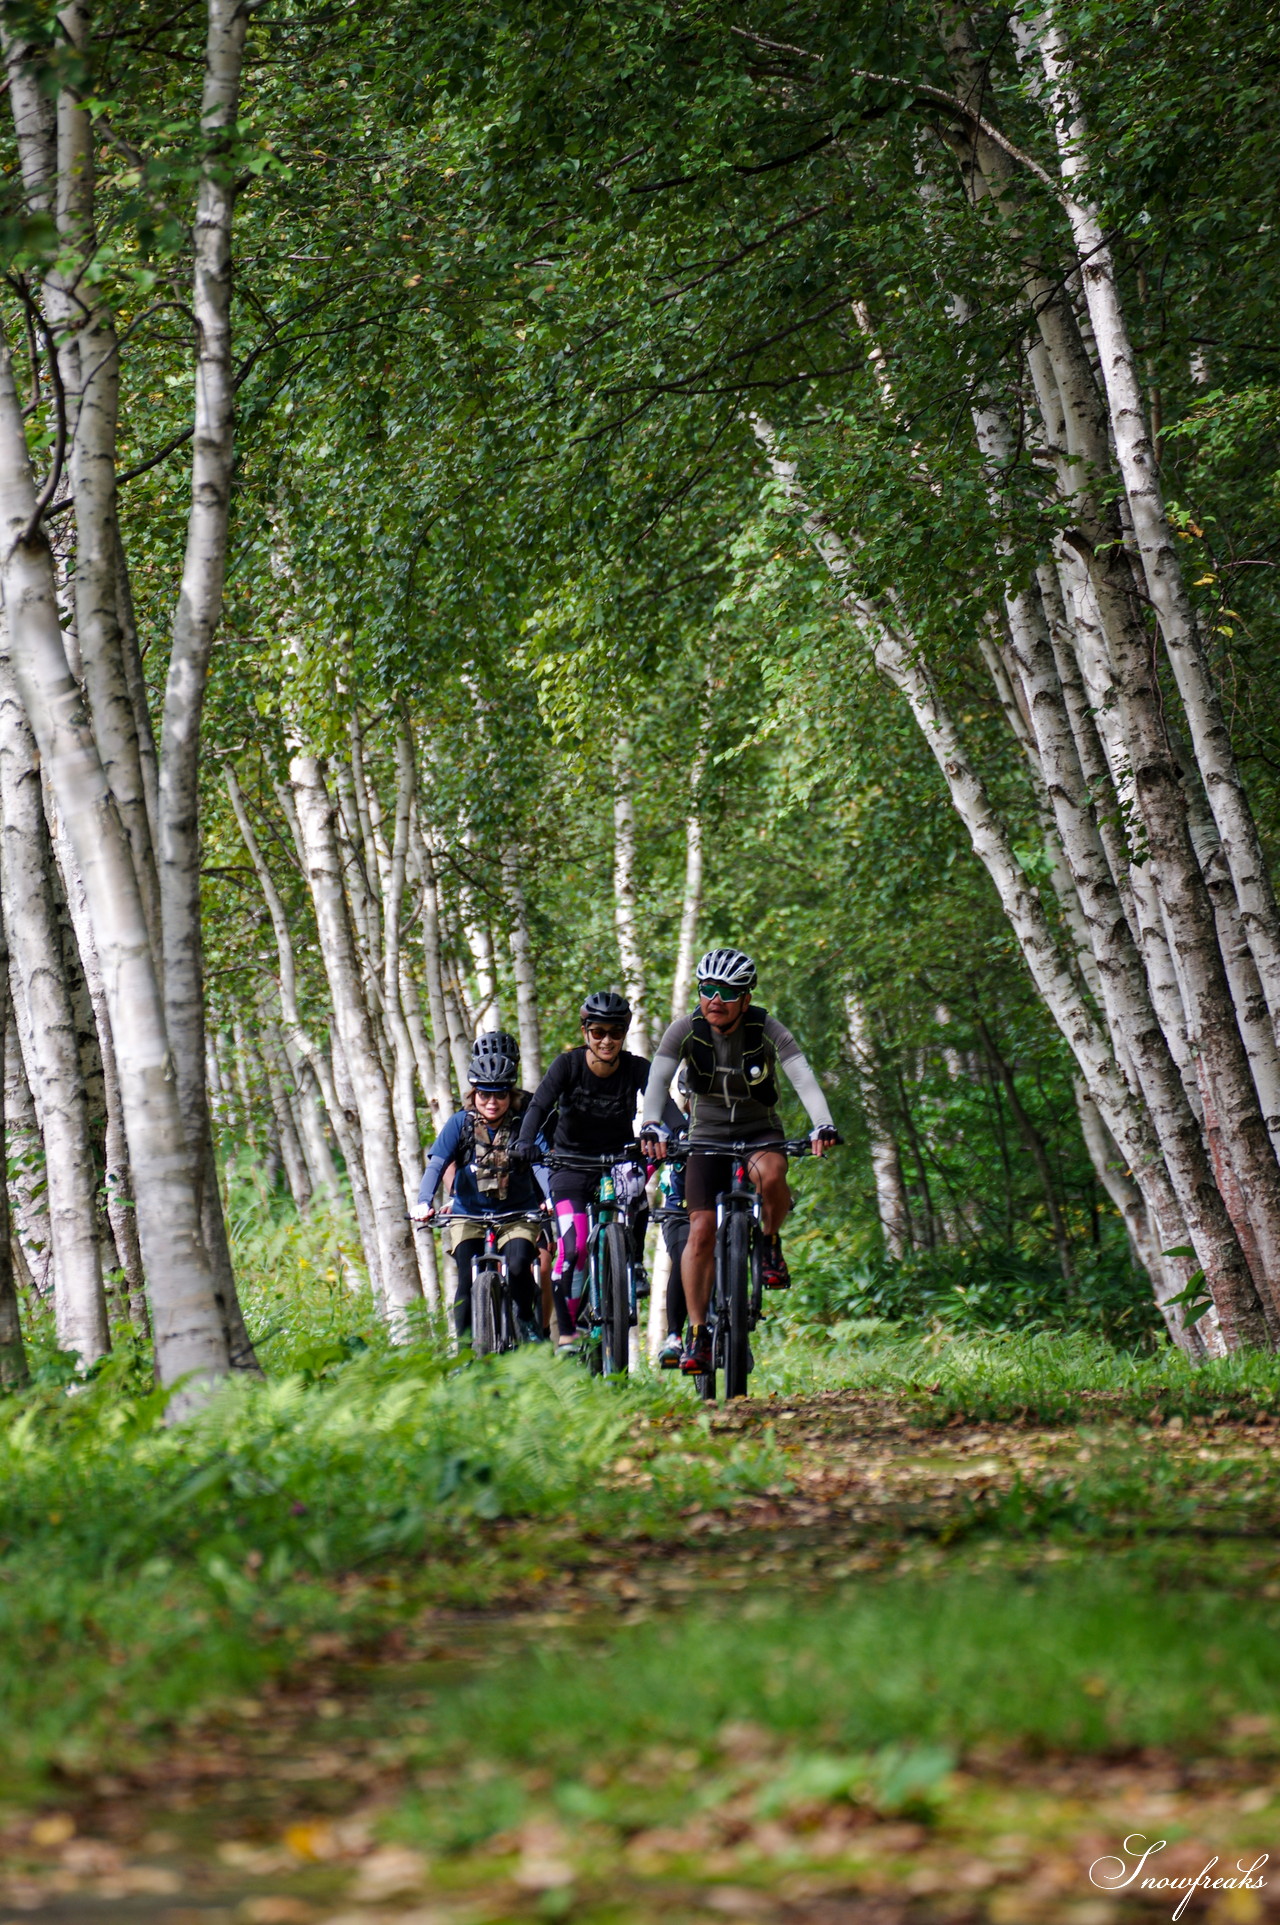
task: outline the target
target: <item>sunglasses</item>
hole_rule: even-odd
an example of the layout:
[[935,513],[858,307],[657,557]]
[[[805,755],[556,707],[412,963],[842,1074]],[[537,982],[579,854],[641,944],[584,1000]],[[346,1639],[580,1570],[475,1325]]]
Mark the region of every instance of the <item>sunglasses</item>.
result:
[[586,1027],[586,1033],[588,1038],[594,1041],[609,1039],[621,1040],[625,1038],[626,1030],[615,1027]]
[[713,982],[704,982],[699,984],[699,995],[707,1001],[718,1001],[722,1004],[726,1005],[740,1001],[744,992],[731,986]]

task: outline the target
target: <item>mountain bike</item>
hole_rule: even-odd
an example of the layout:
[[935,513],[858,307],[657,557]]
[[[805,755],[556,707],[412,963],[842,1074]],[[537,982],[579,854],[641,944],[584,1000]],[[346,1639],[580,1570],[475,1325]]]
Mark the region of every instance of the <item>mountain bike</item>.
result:
[[477,1357],[514,1350],[525,1342],[511,1286],[507,1257],[498,1244],[498,1231],[504,1224],[521,1223],[530,1226],[530,1241],[536,1243],[538,1224],[528,1210],[472,1216],[445,1210],[426,1223],[415,1219],[417,1227],[436,1229],[460,1219],[483,1227],[483,1245],[472,1264],[472,1354]]
[[578,1155],[572,1152],[555,1152],[544,1159],[547,1168],[600,1174],[596,1194],[588,1200],[588,1273],[587,1318],[589,1325],[588,1363],[593,1373],[608,1376],[628,1373],[630,1329],[637,1323],[637,1305],[648,1286],[634,1234],[634,1206],[619,1198],[615,1171],[618,1165],[642,1162],[633,1145],[620,1151],[601,1156]]
[[707,1401],[716,1401],[718,1373],[723,1375],[725,1400],[748,1395],[748,1375],[752,1366],[750,1339],[762,1311],[764,1238],[761,1228],[761,1203],[748,1171],[751,1154],[766,1148],[784,1153],[790,1161],[813,1154],[811,1140],[807,1137],[771,1143],[718,1143],[694,1139],[668,1148],[668,1160],[685,1159],[692,1151],[734,1157],[732,1185],[717,1197],[714,1283],[707,1321],[712,1334],[712,1371],[694,1377],[699,1395]]

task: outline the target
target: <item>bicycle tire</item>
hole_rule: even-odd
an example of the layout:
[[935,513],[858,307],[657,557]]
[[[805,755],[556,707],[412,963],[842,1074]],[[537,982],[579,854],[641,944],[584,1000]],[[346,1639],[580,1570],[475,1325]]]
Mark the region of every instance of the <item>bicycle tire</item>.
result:
[[522,1341],[506,1262],[504,1257],[495,1276],[495,1326],[498,1351],[505,1353],[517,1349]]
[[477,1262],[473,1272],[472,1295],[472,1352],[477,1357],[493,1354],[499,1347],[498,1310],[495,1267],[491,1263]]
[[612,1221],[605,1226],[601,1256],[602,1367],[604,1376],[627,1374],[629,1366],[629,1334],[631,1326],[627,1237],[624,1224]]
[[722,1228],[725,1245],[722,1306],[725,1318],[723,1356],[726,1400],[747,1395],[748,1388],[751,1221],[743,1210],[731,1210]]

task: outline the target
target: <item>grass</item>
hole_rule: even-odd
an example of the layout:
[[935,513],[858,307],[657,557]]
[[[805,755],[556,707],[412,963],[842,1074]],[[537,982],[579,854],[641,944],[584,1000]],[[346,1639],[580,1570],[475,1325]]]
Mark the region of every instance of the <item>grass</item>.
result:
[[[248,1316],[269,1381],[230,1384],[194,1422],[168,1430],[141,1351],[125,1342],[91,1382],[71,1392],[47,1343],[38,1383],[0,1406],[0,1766],[11,1787],[139,1751],[203,1706],[251,1691],[329,1636],[369,1642],[433,1604],[488,1604],[620,1537],[680,1538],[683,1514],[781,1485],[787,1471],[767,1429],[745,1439],[713,1434],[688,1385],[663,1377],[607,1386],[542,1352],[460,1367],[430,1340],[391,1350],[351,1269],[349,1226],[271,1216],[232,1190],[232,1218]],[[1235,1704],[1269,1711],[1277,1694],[1271,1605],[1228,1630],[1229,1607],[1190,1556],[1184,1602],[1158,1598],[1100,1547],[1153,1532],[1264,1533],[1277,1505],[1265,1472],[1133,1454],[1123,1436],[1179,1416],[1263,1416],[1280,1409],[1280,1360],[1260,1356],[1192,1369],[1171,1348],[1131,1355],[1086,1332],[962,1332],[939,1322],[927,1331],[849,1319],[776,1325],[760,1334],[754,1401],[848,1388],[882,1400],[912,1425],[1089,1422],[1112,1437],[1087,1472],[1039,1471],[969,1503],[947,1533],[970,1559],[1055,1538],[1094,1544],[1094,1576],[1026,1589],[1013,1577],[980,1585],[957,1566],[802,1607],[735,1593],[731,1618],[672,1610],[669,1625],[622,1631],[606,1652],[537,1651],[467,1688],[437,1700],[443,1745],[472,1731],[505,1770],[540,1746],[569,1774],[578,1752],[613,1743],[702,1743],[725,1721],[752,1719],[779,1738],[866,1757],[908,1742],[958,1746],[987,1731],[1047,1743],[1200,1743]],[[1211,1653],[1231,1648],[1229,1672]]]
[[[813,1798],[851,1796],[882,1810],[922,1805],[955,1761],[978,1746],[1115,1755],[1144,1746],[1203,1751],[1273,1749],[1280,1724],[1280,1609],[1271,1604],[1243,1618],[1236,1598],[1210,1588],[1164,1596],[1141,1570],[1044,1570],[1024,1577],[959,1575],[922,1585],[918,1576],[881,1580],[800,1606],[782,1596],[735,1597],[732,1613],[700,1611],[519,1652],[464,1683],[437,1678],[415,1704],[426,1732],[407,1748],[406,1763],[429,1770],[430,1794],[405,1801],[396,1820],[400,1834],[435,1851],[462,1850],[517,1824],[539,1803],[628,1830],[671,1822],[691,1803],[714,1804],[743,1786],[728,1764],[746,1751],[758,1808],[765,1813]],[[649,1783],[631,1767],[645,1756],[666,1760]]]
[[907,1400],[918,1419],[943,1425],[956,1415],[980,1421],[1069,1422],[1094,1415],[1160,1422],[1220,1412],[1243,1421],[1280,1411],[1280,1355],[1252,1353],[1193,1366],[1169,1344],[1147,1353],[1122,1350],[1087,1332],[962,1332],[940,1322],[927,1332],[905,1330],[871,1319],[853,1319],[826,1326],[803,1325],[787,1327],[761,1344],[753,1393],[795,1394],[802,1389],[849,1388]]
[[637,1399],[538,1352],[462,1369],[424,1345],[355,1355],[319,1382],[232,1383],[196,1420],[175,1430],[161,1427],[162,1399],[128,1393],[106,1376],[73,1398],[53,1388],[8,1402],[0,1438],[0,1679],[11,1771],[73,1768],[117,1740],[135,1740],[208,1698],[234,1691],[295,1659],[308,1637],[336,1624],[348,1635],[377,1632],[402,1602],[381,1580],[399,1570],[418,1604],[431,1595],[478,1598],[512,1578],[485,1529],[514,1518],[549,1524],[571,1513],[581,1530],[670,1519],[688,1502],[708,1503],[777,1472],[769,1454],[726,1443],[689,1452],[679,1435],[657,1440],[651,1483],[624,1489],[611,1474],[621,1446],[649,1421]]

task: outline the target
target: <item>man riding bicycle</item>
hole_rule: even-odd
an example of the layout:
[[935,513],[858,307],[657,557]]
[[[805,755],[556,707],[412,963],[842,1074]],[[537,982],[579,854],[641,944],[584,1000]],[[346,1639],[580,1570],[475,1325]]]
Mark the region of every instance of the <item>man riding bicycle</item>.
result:
[[[785,1154],[769,1146],[783,1143],[784,1133],[777,1111],[779,1064],[785,1070],[810,1119],[812,1151],[819,1156],[837,1136],[827,1103],[816,1076],[789,1030],[751,1002],[758,975],[750,957],[735,948],[716,948],[705,953],[698,963],[699,1010],[672,1023],[661,1038],[643,1104],[646,1119],[660,1116],[676,1068],[682,1068],[691,1099],[689,1134],[694,1141],[726,1145],[725,1154],[694,1150],[687,1160],[685,1196],[690,1228],[681,1266],[691,1332],[680,1366],[686,1374],[705,1375],[712,1367],[712,1341],[706,1321],[713,1283],[717,1196],[733,1182],[733,1143],[752,1145],[746,1168],[761,1200],[761,1227],[765,1240],[763,1283],[774,1290],[789,1287],[790,1278],[780,1244],[780,1229],[791,1207]],[[668,1131],[664,1120],[642,1123],[641,1138],[655,1158],[663,1158]]]
[[470,1088],[462,1109],[449,1119],[433,1144],[412,1215],[419,1222],[431,1222],[437,1214],[434,1202],[443,1174],[451,1164],[456,1168],[451,1215],[444,1233],[446,1250],[454,1257],[458,1276],[453,1308],[455,1332],[460,1343],[470,1336],[472,1324],[473,1263],[483,1248],[486,1217],[528,1209],[528,1221],[502,1224],[496,1239],[505,1257],[517,1313],[526,1341],[545,1337],[540,1310],[535,1314],[534,1268],[543,1192],[529,1164],[513,1158],[514,1142],[531,1100],[527,1091],[517,1088],[519,1053],[514,1037],[495,1030],[478,1036],[473,1046],[468,1073]]
[[[554,1117],[551,1151],[588,1158],[617,1153],[620,1159],[634,1139],[637,1101],[649,1078],[649,1061],[624,1049],[632,1015],[629,1003],[614,990],[588,994],[579,1011],[584,1044],[564,1051],[552,1064],[525,1110],[514,1154],[527,1162],[533,1159],[538,1131]],[[558,1223],[559,1238],[552,1271],[552,1286],[561,1344],[574,1343],[588,1257],[588,1206],[599,1185],[599,1174],[560,1168],[552,1176],[550,1192]],[[633,1196],[626,1197],[627,1175],[619,1172],[620,1200],[634,1202],[643,1191],[643,1174],[636,1166]],[[679,1113],[670,1102],[658,1106],[667,1122],[679,1123]]]

